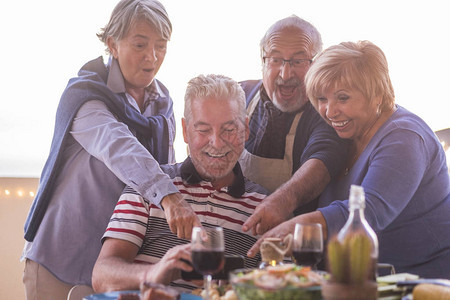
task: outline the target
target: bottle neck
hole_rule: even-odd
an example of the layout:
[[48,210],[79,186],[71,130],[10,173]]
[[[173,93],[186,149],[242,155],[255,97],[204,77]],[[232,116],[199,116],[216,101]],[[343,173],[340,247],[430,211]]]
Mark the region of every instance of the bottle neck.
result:
[[342,229],[339,233],[338,238],[342,239],[349,231],[353,231],[357,230],[362,229],[370,236],[374,242],[376,250],[376,256],[378,256],[378,240],[376,234],[373,230],[370,225],[367,221],[365,217],[364,210],[363,206],[349,206],[349,217],[346,223]]
[[353,219],[365,220],[364,209],[364,208],[358,205],[354,205],[356,206],[350,206],[349,209],[349,219]]
[[364,209],[360,206],[354,207],[356,206],[350,206],[349,209],[349,216],[345,224],[341,230],[338,235],[338,239],[342,241],[345,235],[352,231],[357,231],[362,230],[367,232],[367,228],[370,227],[365,218],[364,211]]

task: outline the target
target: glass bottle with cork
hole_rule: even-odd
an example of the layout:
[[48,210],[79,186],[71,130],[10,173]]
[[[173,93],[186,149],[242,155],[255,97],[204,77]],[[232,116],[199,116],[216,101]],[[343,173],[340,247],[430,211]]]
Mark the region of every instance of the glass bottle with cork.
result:
[[328,260],[328,268],[331,275],[330,279],[322,285],[322,295],[325,300],[377,300],[377,285],[376,280],[378,253],[378,240],[374,231],[370,226],[365,218],[364,212],[365,206],[365,195],[362,186],[352,185],[350,190],[349,205],[349,216],[346,223],[336,236],[329,239],[327,252]]
[[[365,195],[363,187],[356,185],[351,185],[349,201],[349,216],[347,221],[343,227],[339,232],[337,236],[338,241],[342,243],[349,242],[350,250],[350,265],[349,276],[354,277],[361,277],[365,272],[367,275],[367,279],[372,281],[376,280],[378,253],[378,240],[376,234],[367,221],[364,214],[365,206]],[[370,256],[367,257],[364,252],[370,252]],[[368,264],[368,269],[363,268]],[[366,264],[365,260],[369,259]]]

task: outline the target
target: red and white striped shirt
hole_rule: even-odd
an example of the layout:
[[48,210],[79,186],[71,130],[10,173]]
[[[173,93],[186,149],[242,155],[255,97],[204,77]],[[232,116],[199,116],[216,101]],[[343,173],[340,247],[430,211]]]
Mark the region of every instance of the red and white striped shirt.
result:
[[[258,238],[248,233],[244,233],[241,228],[246,219],[253,213],[255,208],[266,196],[266,191],[258,185],[243,177],[238,163],[234,169],[237,178],[230,187],[225,187],[219,190],[215,190],[211,183],[200,179],[189,158],[183,163],[162,166],[163,170],[172,178],[173,182],[196,213],[204,226],[220,226],[224,229],[225,249],[225,254],[241,255],[245,257],[245,268],[256,268],[261,257],[250,258],[246,257],[246,253]],[[126,187],[117,204],[103,238],[115,238],[129,241],[135,244],[140,248],[135,259],[136,262],[156,263],[171,248],[177,245],[189,243],[189,240],[180,239],[170,231],[163,211],[145,199],[130,187]],[[191,288],[182,284],[182,288]]]

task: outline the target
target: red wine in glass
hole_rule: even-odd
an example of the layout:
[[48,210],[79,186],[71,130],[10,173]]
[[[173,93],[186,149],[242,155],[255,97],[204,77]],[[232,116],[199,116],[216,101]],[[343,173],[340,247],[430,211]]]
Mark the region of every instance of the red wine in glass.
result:
[[306,250],[294,250],[293,252],[292,250],[292,255],[296,264],[298,265],[305,266],[309,266],[314,269],[316,268],[317,264],[321,261],[322,257],[322,251]]
[[209,296],[211,285],[212,275],[219,272],[224,266],[225,259],[224,256],[224,237],[223,228],[219,227],[194,227],[192,231],[191,244],[191,257],[193,266],[195,270],[203,275],[204,279],[204,286],[206,294],[204,299],[209,300]]
[[213,275],[219,272],[223,268],[225,260],[224,255],[224,251],[206,250],[204,251],[200,250],[192,250],[192,260],[193,266],[200,274],[205,275]]
[[292,255],[297,265],[308,266],[315,270],[322,257],[323,249],[323,241],[322,228],[321,224],[317,223],[297,223],[295,226],[293,246],[292,251]]

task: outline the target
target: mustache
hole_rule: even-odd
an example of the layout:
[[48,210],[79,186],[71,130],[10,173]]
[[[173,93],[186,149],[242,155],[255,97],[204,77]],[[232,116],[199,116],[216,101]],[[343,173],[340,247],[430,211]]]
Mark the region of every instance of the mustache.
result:
[[231,148],[227,146],[223,147],[220,149],[218,149],[209,145],[203,148],[202,151],[211,155],[218,156],[223,156],[232,151],[232,149]]
[[300,85],[302,84],[300,80],[299,79],[294,77],[287,80],[283,80],[281,77],[277,77],[275,81],[275,84],[278,85],[288,85],[292,86],[296,85]]

